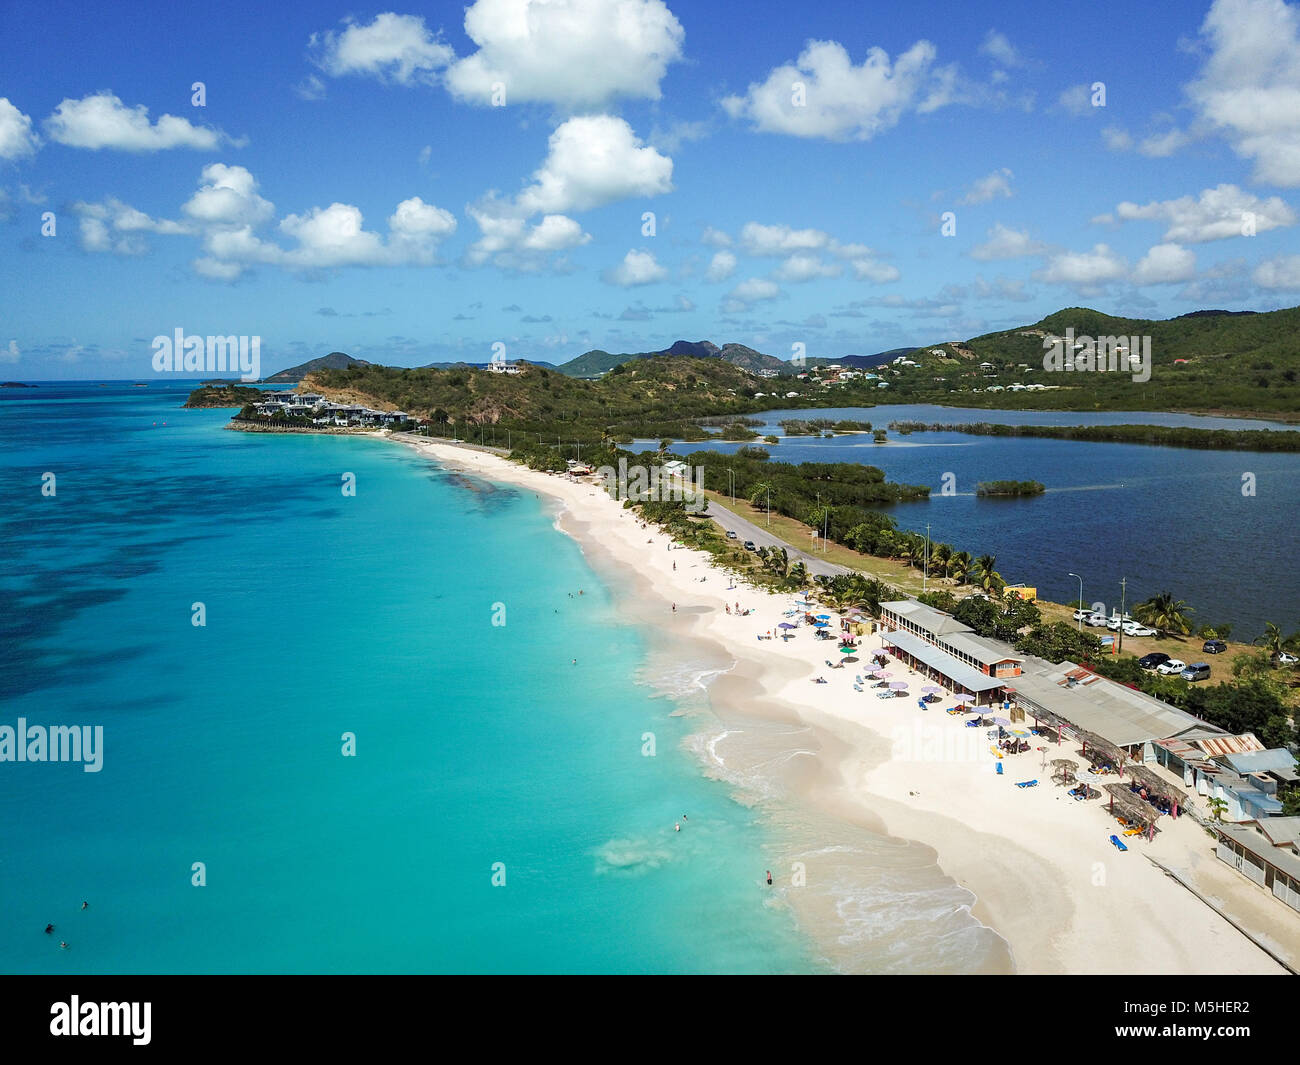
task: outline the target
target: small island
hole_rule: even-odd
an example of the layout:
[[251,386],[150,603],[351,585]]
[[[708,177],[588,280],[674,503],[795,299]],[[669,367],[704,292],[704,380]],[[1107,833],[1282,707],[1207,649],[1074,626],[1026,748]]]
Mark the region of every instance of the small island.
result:
[[242,408],[262,400],[265,394],[259,389],[228,383],[218,384],[206,384],[192,392],[184,404],[182,408],[197,409],[228,408]]
[[0,388],[35,388],[39,386],[38,385],[19,382],[4,382],[0,384]]
[[981,497],[1015,497],[1039,495],[1045,493],[1045,485],[1040,482],[1029,480],[1022,481],[1008,480],[979,482],[976,487],[976,496]]

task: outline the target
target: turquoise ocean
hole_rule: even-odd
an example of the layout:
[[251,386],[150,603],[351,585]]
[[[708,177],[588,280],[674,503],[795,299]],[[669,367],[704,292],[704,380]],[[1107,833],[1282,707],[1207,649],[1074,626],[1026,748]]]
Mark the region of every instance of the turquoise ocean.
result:
[[[248,972],[808,972],[827,965],[762,879],[773,860],[773,831],[727,782],[706,775],[690,747],[691,716],[644,678],[648,633],[620,615],[609,591],[539,497],[451,474],[405,448],[381,440],[226,432],[230,412],[179,410],[192,382],[50,384],[0,392],[0,471],[6,504],[0,517],[0,723],[103,726],[102,771],[87,774],[78,764],[0,762],[0,971],[15,973]],[[54,473],[55,495],[41,493],[45,473]],[[656,755],[644,756],[645,733],[653,733]]]

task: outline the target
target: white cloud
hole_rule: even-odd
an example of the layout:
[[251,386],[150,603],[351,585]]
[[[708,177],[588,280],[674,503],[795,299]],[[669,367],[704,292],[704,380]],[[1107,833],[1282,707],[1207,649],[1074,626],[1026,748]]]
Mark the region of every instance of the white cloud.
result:
[[301,99],[309,101],[318,101],[325,98],[326,94],[325,83],[316,75],[310,74],[299,83],[293,87],[294,93]]
[[1021,65],[1025,62],[1006,35],[990,28],[979,48],[980,53],[1007,67],[1016,67]]
[[1023,257],[1043,255],[1049,250],[1046,245],[1030,238],[1028,231],[1016,230],[996,222],[987,232],[987,238],[985,242],[974,247],[970,253],[972,258],[982,261],[1002,260]]
[[177,148],[213,150],[229,139],[222,131],[192,124],[186,119],[168,114],[162,115],[151,124],[146,106],[127,107],[116,95],[106,91],[76,100],[65,98],[45,121],[44,127],[51,140],[67,146],[97,150],[106,148],[126,151],[149,152]]
[[[926,113],[954,102],[957,67],[935,65],[936,50],[930,42],[922,40],[892,61],[885,50],[872,47],[861,65],[854,65],[843,45],[833,41],[810,41],[795,62],[774,68],[763,82],[751,84],[743,96],[726,97],[721,104],[733,118],[748,118],[759,131],[835,140],[867,140],[893,127],[907,112]],[[799,103],[796,94],[798,86],[803,86],[803,103]]]
[[511,204],[489,196],[476,205],[467,206],[467,211],[480,229],[480,238],[466,251],[466,260],[471,266],[491,262],[503,268],[519,270],[536,270],[542,267],[546,254],[579,246],[590,242],[591,238],[575,220],[559,214],[546,215],[536,225],[530,225],[526,216]]
[[1279,256],[1279,257],[1260,263],[1253,272],[1254,283],[1263,288],[1293,292],[1300,291],[1300,255]]
[[546,215],[540,222],[528,230],[520,245],[523,249],[531,251],[549,252],[569,249],[590,242],[592,238],[583,231],[579,223],[572,219],[562,215]]
[[1201,27],[1201,36],[1207,40],[1211,51],[1197,79],[1185,88],[1202,124],[1222,134],[1238,155],[1255,161],[1254,181],[1288,187],[1300,186],[1300,10],[1279,0],[1215,0]]
[[1145,138],[1138,144],[1137,149],[1140,154],[1152,158],[1164,158],[1172,155],[1191,141],[1191,136],[1185,132],[1176,128],[1172,128],[1161,133],[1151,135]]
[[438,73],[454,59],[454,51],[430,33],[422,17],[389,12],[377,16],[371,23],[363,25],[347,18],[343,31],[328,31],[312,34],[308,41],[313,60],[320,69],[331,76],[362,75],[406,85],[435,82]]
[[192,232],[184,223],[162,219],[156,219],[121,201],[111,197],[100,203],[78,201],[71,205],[72,212],[79,216],[81,247],[88,252],[109,252],[121,255],[142,255],[150,249],[140,235],[147,233],[166,235],[179,235]]
[[504,85],[506,102],[543,101],[567,107],[596,106],[618,96],[659,100],[659,85],[669,64],[681,58],[685,30],[662,0],[477,0],[465,13],[464,29],[479,50],[452,63],[446,74],[446,86],[455,97],[469,102],[490,103],[495,83]]
[[996,170],[975,182],[959,202],[966,205],[982,204],[999,197],[1008,198],[1012,196],[1010,180],[1013,176],[1011,171],[1006,167]]
[[1119,127],[1107,127],[1102,130],[1102,139],[1107,149],[1113,151],[1128,151],[1133,145],[1133,138],[1127,131]]
[[547,158],[532,177],[533,183],[520,193],[516,203],[527,214],[593,209],[625,198],[654,196],[672,191],[672,160],[642,143],[626,121],[608,114],[570,118],[554,131],[549,140]]
[[1061,252],[1052,256],[1044,267],[1033,276],[1044,282],[1071,285],[1087,289],[1093,289],[1100,285],[1123,278],[1127,272],[1127,263],[1105,244],[1097,244],[1088,252]]
[[630,287],[655,283],[665,280],[669,275],[668,270],[657,262],[653,253],[643,250],[630,250],[618,266],[606,272],[605,281],[624,287]]
[[1058,96],[1058,106],[1067,112],[1077,117],[1093,113],[1099,109],[1093,107],[1092,102],[1093,91],[1087,82],[1067,87]]
[[1190,281],[1195,277],[1196,257],[1193,252],[1176,243],[1162,243],[1151,248],[1139,262],[1134,270],[1132,280],[1139,285]]
[[774,272],[774,277],[782,281],[798,283],[819,279],[840,276],[843,271],[843,264],[826,262],[818,256],[804,253],[789,256]]
[[[1243,227],[1249,218],[1257,233],[1294,225],[1297,219],[1296,212],[1279,197],[1263,199],[1227,183],[1202,191],[1197,198],[1190,195],[1173,200],[1154,201],[1142,206],[1125,200],[1117,206],[1113,217],[1120,221],[1137,220],[1152,220],[1165,222],[1168,226],[1162,238],[1167,242],[1197,243],[1243,236]],[[1109,221],[1111,216],[1099,216],[1098,221]]]
[[274,214],[274,205],[257,194],[257,181],[246,168],[217,163],[206,166],[201,173],[199,190],[181,207],[182,212],[199,223],[206,225],[256,225],[269,219]]
[[15,339],[11,339],[6,348],[0,349],[0,363],[17,363],[21,357],[21,352]]
[[15,159],[33,155],[40,145],[40,138],[32,132],[32,120],[6,98],[0,98],[0,159]]
[[742,282],[731,291],[723,301],[723,310],[729,313],[735,313],[747,309],[752,303],[773,300],[781,296],[781,290],[775,282],[760,278],[752,278]]
[[701,237],[701,242],[706,245],[722,248],[730,247],[732,243],[732,239],[727,233],[710,226],[705,229]]
[[705,276],[708,282],[718,282],[728,279],[734,272],[737,265],[737,258],[735,254],[725,249],[716,252],[713,256]]
[[794,252],[818,250],[829,247],[833,240],[827,232],[811,228],[796,230],[787,225],[767,225],[750,221],[742,227],[738,243],[746,253],[757,256],[771,256],[786,255]]
[[878,262],[872,259],[864,258],[852,261],[852,265],[857,279],[870,281],[878,283],[888,283],[899,279],[901,275],[898,269],[891,265]]

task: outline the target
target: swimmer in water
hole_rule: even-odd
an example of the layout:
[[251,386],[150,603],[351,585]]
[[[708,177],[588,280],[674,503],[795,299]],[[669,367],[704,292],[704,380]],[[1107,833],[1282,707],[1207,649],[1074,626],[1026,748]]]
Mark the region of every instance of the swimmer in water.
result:
[[59,945],[61,949],[69,949],[69,946],[66,941],[61,941]]
[[88,901],[83,901],[81,908],[83,911],[88,909],[89,905]]
[[766,874],[766,882],[770,887],[773,883],[772,875],[769,869]]
[[675,823],[675,830],[676,832],[680,832],[680,827],[681,829],[680,823]]
[[44,931],[46,935],[51,934],[54,930],[55,926],[51,923],[46,925]]

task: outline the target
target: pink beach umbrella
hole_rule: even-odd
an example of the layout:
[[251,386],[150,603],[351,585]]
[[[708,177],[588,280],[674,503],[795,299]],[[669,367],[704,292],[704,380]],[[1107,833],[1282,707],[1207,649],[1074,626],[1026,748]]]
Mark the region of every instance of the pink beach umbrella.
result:
[[936,693],[942,691],[941,687],[934,685],[926,685],[921,688],[922,691],[928,693]]
[[889,686],[892,690],[906,690],[909,686],[908,682],[902,681],[892,681]]

